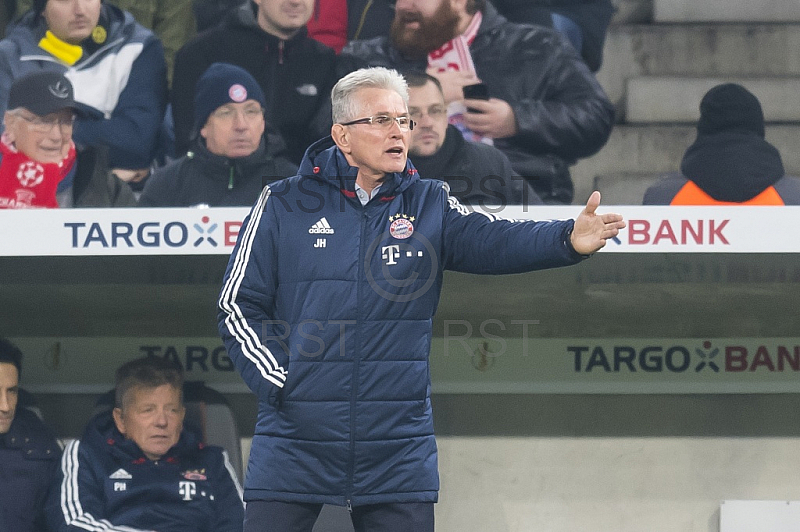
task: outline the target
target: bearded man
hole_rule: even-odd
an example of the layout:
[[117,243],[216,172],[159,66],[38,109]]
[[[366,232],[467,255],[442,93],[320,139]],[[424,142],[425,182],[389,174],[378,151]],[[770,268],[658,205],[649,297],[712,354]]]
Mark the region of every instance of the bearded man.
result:
[[[549,28],[507,22],[487,0],[398,0],[390,36],[348,43],[342,54],[365,61],[372,66],[382,66],[404,71],[426,71],[441,81],[451,123],[459,128],[468,140],[493,144],[508,156],[515,172],[527,179],[545,203],[570,203],[574,194],[568,167],[579,159],[596,153],[607,141],[614,123],[614,109],[598,82],[569,43]],[[488,93],[488,99],[465,98],[465,87],[482,82]]]

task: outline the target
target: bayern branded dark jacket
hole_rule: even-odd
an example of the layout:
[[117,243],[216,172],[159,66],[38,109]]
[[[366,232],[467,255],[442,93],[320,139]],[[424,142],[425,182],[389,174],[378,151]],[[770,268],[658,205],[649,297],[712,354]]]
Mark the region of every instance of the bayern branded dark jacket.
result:
[[358,506],[379,503],[436,501],[439,485],[430,396],[431,392],[429,361],[433,316],[437,308],[444,269],[483,274],[513,273],[576,263],[580,258],[567,242],[574,221],[514,222],[468,211],[450,196],[443,181],[419,178],[410,162],[403,173],[387,175],[377,195],[362,207],[353,187],[357,172],[328,137],[309,147],[297,176],[268,185],[244,222],[228,266],[220,298],[219,330],[232,361],[260,403],[245,484],[245,500],[272,500]]
[[244,511],[239,484],[226,452],[217,447],[203,445],[187,429],[182,432],[179,442],[158,461],[149,460],[132,440],[126,439],[117,431],[110,411],[96,415],[89,423],[81,440],[74,440],[65,448],[58,474],[51,489],[47,507],[48,526],[51,532],[85,531],[124,532],[156,531],[161,532],[242,532]]

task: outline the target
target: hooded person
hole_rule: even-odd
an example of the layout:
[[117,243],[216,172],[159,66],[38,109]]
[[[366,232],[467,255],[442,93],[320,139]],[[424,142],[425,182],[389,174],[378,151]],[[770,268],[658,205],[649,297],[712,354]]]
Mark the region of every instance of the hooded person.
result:
[[76,106],[72,84],[59,72],[41,71],[26,75],[16,80],[10,88],[8,105],[3,117],[5,130],[0,138],[0,208],[58,208],[57,191],[69,187],[76,159],[76,152],[72,137]]
[[665,176],[645,192],[643,203],[653,205],[800,205],[800,178],[786,176],[780,154],[774,146],[765,140],[764,114],[758,98],[739,84],[726,83],[713,87],[701,99],[696,141],[685,151],[679,172]]
[[268,130],[264,115],[266,101],[262,89],[253,77],[244,69],[227,63],[213,63],[197,82],[194,100],[194,138],[191,150],[184,156],[155,171],[149,179],[139,200],[139,206],[155,207],[207,205],[212,206],[249,206],[254,203],[266,182],[293,175],[298,168],[279,154],[284,148],[282,138]]

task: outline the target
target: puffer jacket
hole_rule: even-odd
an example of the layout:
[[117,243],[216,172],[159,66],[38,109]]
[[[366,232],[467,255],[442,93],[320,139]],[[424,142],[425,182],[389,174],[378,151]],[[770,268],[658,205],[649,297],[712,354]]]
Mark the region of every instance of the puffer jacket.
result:
[[574,221],[514,222],[468,211],[450,196],[442,181],[419,178],[410,162],[403,173],[387,175],[377,195],[362,207],[354,188],[358,169],[350,165],[328,137],[309,147],[297,176],[268,185],[245,221],[229,263],[219,301],[219,330],[232,361],[260,402],[245,484],[245,500],[273,500],[358,506],[377,503],[437,501],[438,492],[437,450],[433,432],[429,359],[433,316],[437,308],[444,269],[486,274],[512,273],[571,264],[581,260],[567,242]]
[[[487,4],[480,27],[470,49],[477,75],[488,87],[490,97],[501,99],[509,103],[514,112],[519,132],[511,137],[495,139],[495,146],[503,151],[511,161],[514,171],[530,180],[534,188],[545,203],[570,203],[574,194],[568,166],[599,151],[608,139],[614,123],[614,108],[594,76],[572,47],[554,31],[545,27],[509,23],[491,4]],[[366,62],[371,66],[383,66],[401,71],[424,71],[427,65],[425,60],[409,61],[391,46],[388,36],[369,40],[351,42],[343,49],[342,56],[352,56]]]

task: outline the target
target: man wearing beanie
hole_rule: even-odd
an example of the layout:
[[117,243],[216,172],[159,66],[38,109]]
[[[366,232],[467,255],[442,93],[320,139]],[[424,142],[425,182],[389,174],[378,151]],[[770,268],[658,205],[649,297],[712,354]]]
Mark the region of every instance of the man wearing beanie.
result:
[[75,91],[75,99],[85,113],[76,120],[73,135],[80,157],[83,148],[107,148],[110,168],[121,178],[135,181],[145,176],[157,152],[158,131],[164,117],[167,97],[166,67],[163,47],[153,33],[134,21],[132,15],[100,0],[63,1],[59,0],[35,0],[33,9],[24,14],[7,32],[7,37],[0,44],[0,110],[5,110],[10,84],[16,79],[27,73],[46,70],[63,74],[71,81]]
[[298,165],[308,145],[327,135],[332,124],[329,98],[331,88],[344,72],[338,70],[335,51],[308,37],[305,25],[313,13],[314,0],[294,0],[285,7],[283,0],[248,0],[238,8],[229,12],[218,26],[199,35],[185,45],[176,55],[171,98],[175,129],[175,154],[180,155],[189,149],[195,117],[192,98],[199,78],[213,62],[225,62],[241,67],[251,74],[268,97],[265,108],[266,120],[280,132],[287,145],[287,158]]
[[73,96],[73,87],[61,73],[43,71],[30,74],[16,80],[11,87],[8,108],[3,117],[5,130],[0,138],[0,208],[51,208],[58,207],[56,196],[57,190],[74,169],[76,157],[72,134],[76,105]]
[[194,100],[194,127],[198,134],[189,152],[184,156],[155,171],[148,181],[139,200],[139,206],[155,207],[208,205],[213,206],[249,206],[254,203],[266,182],[293,175],[298,167],[277,154],[282,150],[282,139],[277,135],[265,134],[264,108],[266,104],[263,92],[253,77],[243,69],[226,63],[213,63],[201,77],[197,85]]
[[756,97],[741,85],[726,82],[707,91],[700,104],[700,119],[697,125],[697,138],[684,154],[679,173],[667,174],[645,192],[643,203],[648,205],[800,205],[800,179],[785,175],[780,155],[777,149],[765,140],[764,118],[760,103]]

